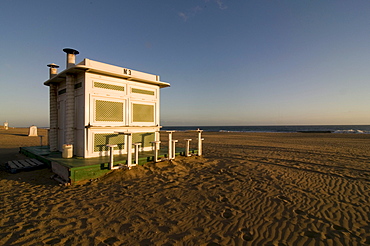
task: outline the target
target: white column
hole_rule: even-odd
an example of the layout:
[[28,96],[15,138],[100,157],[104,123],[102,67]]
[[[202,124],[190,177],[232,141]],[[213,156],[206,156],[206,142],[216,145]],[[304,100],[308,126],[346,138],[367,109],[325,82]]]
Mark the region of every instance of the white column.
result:
[[141,143],[134,143],[135,147],[135,164],[138,165],[139,163],[139,145],[140,147]]
[[160,148],[159,143],[160,145],[161,141],[152,141],[154,142],[150,142],[154,145],[154,162],[158,162],[158,152]]
[[175,159],[176,153],[176,149],[175,144],[179,141],[177,140],[172,140],[172,158],[170,159]]
[[186,143],[185,154],[186,157],[192,156],[189,154],[190,148],[190,141],[192,141],[192,139],[185,139]]
[[132,165],[133,167],[132,160],[132,133],[127,132],[123,134],[127,136],[126,142],[127,158],[127,164],[130,169]]
[[176,131],[167,131],[165,132],[169,133],[168,140],[168,159],[172,159],[172,133]]
[[109,144],[105,146],[109,147],[110,152],[110,156],[109,169],[110,170],[115,169],[113,168],[114,158],[114,148],[118,146],[114,144]]
[[198,156],[201,156],[202,154],[202,141],[205,139],[202,139],[201,135],[203,131],[203,130],[198,129],[196,130],[198,133]]

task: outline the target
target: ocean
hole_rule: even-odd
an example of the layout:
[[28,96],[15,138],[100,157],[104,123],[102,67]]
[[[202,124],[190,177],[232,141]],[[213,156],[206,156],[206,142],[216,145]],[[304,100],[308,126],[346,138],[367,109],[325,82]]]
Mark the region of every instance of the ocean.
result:
[[174,130],[179,131],[194,130],[199,129],[210,132],[259,132],[282,133],[314,132],[327,133],[336,133],[359,134],[370,134],[370,125],[311,125],[306,126],[300,125],[296,126],[292,125],[293,126],[163,126],[161,130]]

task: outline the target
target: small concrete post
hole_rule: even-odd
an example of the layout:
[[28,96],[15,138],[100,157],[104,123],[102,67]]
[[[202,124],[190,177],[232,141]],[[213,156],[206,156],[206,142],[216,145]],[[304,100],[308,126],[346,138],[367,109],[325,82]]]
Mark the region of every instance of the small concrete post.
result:
[[8,122],[6,122],[8,121],[4,122],[4,129],[7,130],[8,130]]
[[38,136],[37,131],[37,127],[33,125],[33,127],[32,125],[29,129],[29,133],[28,136]]
[[126,132],[123,134],[127,136],[126,146],[127,150],[127,164],[130,169],[132,165],[133,167],[134,165],[132,163],[132,133],[128,132]]
[[201,135],[203,131],[204,130],[200,130],[199,127],[196,131],[198,132],[198,156],[201,156],[202,154],[202,141],[204,140],[201,136]]
[[172,133],[176,131],[167,131],[165,132],[169,133],[168,140],[168,159],[172,159]]
[[110,159],[109,166],[109,170],[112,170],[113,169],[114,157],[114,148],[118,146],[114,144],[109,144],[105,146],[109,147]]
[[138,165],[139,163],[139,145],[140,147],[141,143],[134,143],[135,147],[135,164]]
[[161,141],[152,141],[154,142],[150,142],[154,145],[154,162],[158,162],[158,152],[160,148],[159,147],[159,143],[160,145]]
[[192,139],[184,139],[186,142],[185,156],[187,157],[192,156],[189,154],[190,148],[190,141],[192,141]]
[[179,141],[177,140],[172,140],[172,155],[171,159],[175,159],[176,151],[176,149],[175,144]]

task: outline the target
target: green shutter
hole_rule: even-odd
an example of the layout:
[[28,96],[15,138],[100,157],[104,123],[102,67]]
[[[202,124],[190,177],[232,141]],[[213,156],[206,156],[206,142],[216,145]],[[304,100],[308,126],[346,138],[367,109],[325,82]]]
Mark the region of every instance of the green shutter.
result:
[[133,133],[132,138],[132,142],[135,143],[141,143],[141,147],[148,147],[152,146],[152,144],[151,142],[155,141],[155,133],[153,132],[150,132],[146,133]]
[[124,116],[123,107],[123,102],[114,102],[110,101],[96,100],[95,105],[95,121],[108,121],[119,122],[123,122],[123,114]]
[[132,88],[132,93],[138,93],[140,94],[153,95],[154,97],[155,93],[154,91],[140,89],[134,88]]
[[96,82],[94,82],[94,87],[106,89],[121,91],[124,91],[125,88],[122,86],[113,85],[104,83]]
[[108,133],[110,134],[94,134],[94,152],[107,151],[108,149],[107,144],[117,144],[118,146],[113,149],[119,150],[117,149],[124,149],[124,137],[126,137],[122,134],[112,134]]
[[137,104],[133,104],[133,122],[154,122],[154,105]]

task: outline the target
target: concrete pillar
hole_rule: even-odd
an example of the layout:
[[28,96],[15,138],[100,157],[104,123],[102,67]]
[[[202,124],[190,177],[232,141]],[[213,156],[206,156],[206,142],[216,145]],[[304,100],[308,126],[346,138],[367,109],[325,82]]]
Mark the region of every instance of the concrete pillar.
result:
[[127,164],[129,168],[136,165],[133,165],[132,162],[132,133],[126,132],[124,134],[126,137],[126,143],[127,159]]
[[57,87],[58,86],[53,83],[52,82],[49,86],[49,97],[50,109],[49,107],[50,113],[50,124],[49,137],[49,141],[50,151],[58,151],[58,112],[57,91]]
[[[74,139],[75,117],[75,98],[74,91],[75,79],[75,75],[67,72],[66,77],[66,124],[65,128],[66,134],[66,138],[65,140],[67,144],[74,144]],[[79,54],[80,53],[76,50],[70,48],[66,48],[62,50],[67,54],[67,69],[72,67],[75,66],[75,55]]]
[[175,144],[179,141],[177,140],[172,140],[172,155],[171,159],[175,159],[176,153],[176,149]]
[[154,162],[158,162],[158,152],[160,148],[159,143],[160,145],[161,141],[152,141],[154,142],[150,142],[154,145]]
[[74,139],[75,119],[75,97],[74,93],[75,75],[73,74],[66,74],[66,124],[65,129],[66,133],[65,135],[66,137],[65,142],[68,144],[74,144]]
[[[56,84],[52,83],[50,83],[49,88],[49,104],[50,124],[49,137],[49,141],[50,151],[58,151],[58,108],[57,110],[58,104],[57,100],[58,92],[58,88]],[[59,66],[53,63],[47,65],[49,68],[49,77],[50,79],[57,75],[58,70]]]
[[139,163],[139,145],[140,147],[141,143],[134,143],[135,149],[135,164],[138,165]]
[[192,139],[185,139],[186,142],[185,155],[187,157],[191,156],[189,152],[190,150],[190,141],[192,141]]
[[110,170],[116,169],[113,167],[114,163],[114,148],[118,146],[114,144],[109,144],[105,146],[109,147],[110,156],[109,169]]
[[176,131],[165,131],[169,134],[168,139],[168,158],[171,159],[172,159],[172,133]]
[[202,141],[204,140],[201,136],[201,135],[203,131],[203,130],[198,129],[196,130],[198,133],[198,156],[201,156],[202,154]]

